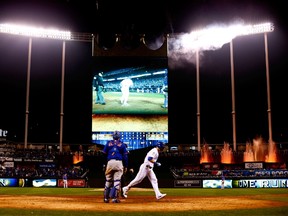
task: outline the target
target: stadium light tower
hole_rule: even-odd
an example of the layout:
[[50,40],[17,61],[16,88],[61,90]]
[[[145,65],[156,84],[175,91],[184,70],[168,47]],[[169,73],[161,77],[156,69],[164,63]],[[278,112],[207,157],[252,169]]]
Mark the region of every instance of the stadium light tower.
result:
[[[263,34],[264,32],[265,53],[266,72],[267,92],[267,98],[268,110],[267,108],[268,116],[268,122],[269,138],[269,142],[273,141],[272,134],[272,126],[271,109],[270,88],[270,78],[269,71],[268,50],[268,46],[267,33],[269,32],[273,32],[274,30],[274,25],[271,23],[261,23],[263,24],[252,25],[246,26],[246,27],[242,33],[242,35]],[[233,150],[235,151],[237,150],[236,143],[236,121],[235,100],[235,91],[234,82],[235,84],[234,77],[234,68],[233,47],[233,38],[230,43],[230,51],[231,73],[231,79],[232,101],[232,113],[233,135]]]
[[232,105],[232,113],[233,135],[233,148],[236,152],[236,122],[235,99],[234,76],[233,43],[233,39],[239,36],[243,36],[255,34],[259,34],[264,33],[265,41],[266,72],[267,84],[268,115],[269,131],[269,141],[272,141],[272,131],[271,114],[270,91],[269,71],[268,54],[268,50],[267,33],[274,31],[274,24],[267,22],[269,23],[265,23],[254,25],[243,25],[243,23],[234,24],[229,26],[211,26],[207,28],[202,30],[192,31],[191,33],[182,35],[176,47],[180,48],[186,52],[188,51],[196,53],[196,66],[197,108],[197,119],[198,147],[198,151],[200,151],[200,105],[199,64],[199,52],[206,50],[213,50],[221,48],[225,43],[230,43],[231,76]]
[[0,24],[0,33],[4,33],[17,35],[30,37],[29,38],[28,54],[27,73],[26,98],[25,124],[24,147],[26,150],[28,139],[28,131],[29,109],[30,83],[31,62],[32,40],[33,36],[34,37],[49,39],[63,40],[62,53],[62,67],[61,90],[61,100],[60,121],[60,138],[59,142],[60,148],[60,152],[62,152],[63,130],[63,118],[64,114],[63,110],[64,104],[64,86],[65,64],[65,40],[71,40],[72,38],[71,32],[67,31],[61,31],[53,29],[36,28],[27,26],[7,24]]

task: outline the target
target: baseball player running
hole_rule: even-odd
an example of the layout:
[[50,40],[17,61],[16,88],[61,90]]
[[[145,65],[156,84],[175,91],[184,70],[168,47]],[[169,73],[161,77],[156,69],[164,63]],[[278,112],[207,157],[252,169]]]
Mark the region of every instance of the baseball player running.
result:
[[121,101],[122,106],[127,106],[128,104],[128,97],[129,99],[130,90],[129,90],[133,85],[133,81],[129,78],[125,78],[125,79],[121,81],[120,86],[122,94],[121,98],[120,102]]
[[153,148],[147,153],[143,163],[142,163],[136,176],[128,185],[122,188],[124,197],[127,198],[128,190],[129,192],[130,188],[140,183],[146,177],[148,177],[149,181],[150,181],[156,196],[156,199],[159,200],[165,197],[166,195],[167,194],[163,194],[159,191],[158,184],[158,180],[153,170],[154,165],[158,166],[162,166],[161,165],[157,160],[159,156],[159,152],[163,151],[166,145],[162,142],[158,142],[154,148]]

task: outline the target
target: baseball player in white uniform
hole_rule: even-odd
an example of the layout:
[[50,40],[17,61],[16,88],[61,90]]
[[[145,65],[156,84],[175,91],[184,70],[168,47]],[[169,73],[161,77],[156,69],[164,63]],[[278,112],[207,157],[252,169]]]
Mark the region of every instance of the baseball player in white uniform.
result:
[[130,91],[129,93],[130,86],[131,87],[133,86],[133,82],[130,78],[126,78],[124,79],[120,82],[121,92],[122,92],[121,101],[122,106],[126,106],[128,105],[127,101],[128,102],[129,95]]
[[140,183],[146,177],[148,177],[149,181],[150,181],[156,196],[156,199],[159,200],[165,197],[167,195],[161,193],[158,187],[158,180],[153,170],[154,165],[158,166],[162,166],[161,165],[157,160],[159,156],[159,152],[164,150],[165,146],[166,145],[162,142],[158,142],[154,148],[153,148],[147,153],[143,163],[142,163],[136,176],[128,185],[122,188],[124,197],[127,198],[128,190],[129,192],[130,188]]

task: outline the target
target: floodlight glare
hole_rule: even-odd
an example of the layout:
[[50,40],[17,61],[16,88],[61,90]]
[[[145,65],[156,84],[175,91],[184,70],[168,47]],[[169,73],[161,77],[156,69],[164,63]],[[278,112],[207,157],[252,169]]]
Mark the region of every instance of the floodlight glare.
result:
[[25,36],[36,37],[51,39],[66,40],[70,40],[71,38],[71,32],[67,31],[61,31],[53,29],[36,28],[32,27],[18,25],[8,24],[0,24],[0,33],[5,33],[19,35]]
[[248,25],[243,27],[243,30],[242,35],[248,35],[261,33],[270,32],[274,31],[274,25],[271,23],[261,23],[263,24],[252,25]]
[[241,23],[227,26],[221,25],[216,25],[210,26],[202,30],[191,31],[191,33],[182,35],[181,38],[181,44],[185,49],[192,50],[204,50],[217,49],[224,45],[224,44],[228,43],[238,36],[250,35],[255,34],[270,32],[274,31],[274,25],[271,23],[265,23],[254,25],[244,25]]

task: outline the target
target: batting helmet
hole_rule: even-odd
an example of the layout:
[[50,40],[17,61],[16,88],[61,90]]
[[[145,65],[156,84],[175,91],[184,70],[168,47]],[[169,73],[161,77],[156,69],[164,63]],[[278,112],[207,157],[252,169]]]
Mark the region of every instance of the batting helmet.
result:
[[119,131],[115,131],[113,134],[113,139],[116,140],[120,139],[120,132]]
[[157,142],[156,147],[158,147],[161,151],[165,148],[165,144],[162,142]]

